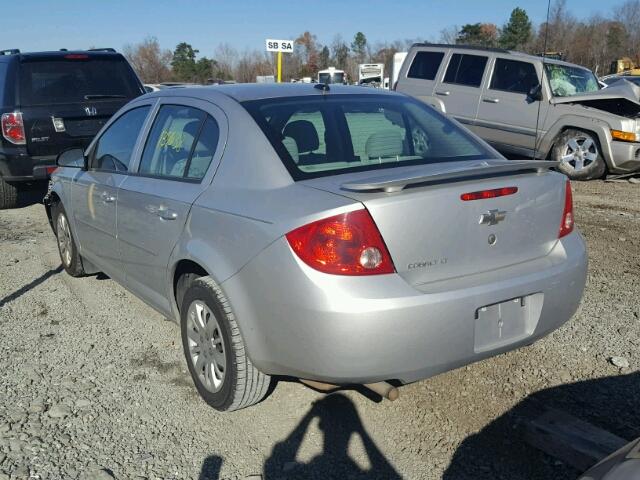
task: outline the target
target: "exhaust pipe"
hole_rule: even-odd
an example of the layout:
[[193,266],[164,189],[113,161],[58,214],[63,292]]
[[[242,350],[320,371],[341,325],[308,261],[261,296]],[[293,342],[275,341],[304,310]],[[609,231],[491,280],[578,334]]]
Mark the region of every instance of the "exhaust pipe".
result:
[[[363,384],[364,388],[365,387],[384,398],[394,402],[399,396],[399,392],[397,388],[387,382],[375,382],[377,383]],[[300,382],[310,387],[320,391],[327,392],[341,388],[343,386],[328,383],[304,379],[300,379]]]

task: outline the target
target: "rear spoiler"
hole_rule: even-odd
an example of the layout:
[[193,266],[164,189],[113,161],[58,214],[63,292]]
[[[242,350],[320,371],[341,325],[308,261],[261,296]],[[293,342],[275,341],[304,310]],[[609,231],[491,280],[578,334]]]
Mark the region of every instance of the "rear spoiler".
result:
[[410,185],[435,182],[459,178],[486,176],[527,171],[540,173],[559,166],[559,162],[553,161],[527,160],[514,160],[497,164],[484,161],[477,163],[468,162],[466,166],[422,174],[411,173],[397,176],[387,175],[366,179],[360,182],[351,182],[342,184],[340,189],[361,192],[374,191],[383,191],[389,193],[400,191]]

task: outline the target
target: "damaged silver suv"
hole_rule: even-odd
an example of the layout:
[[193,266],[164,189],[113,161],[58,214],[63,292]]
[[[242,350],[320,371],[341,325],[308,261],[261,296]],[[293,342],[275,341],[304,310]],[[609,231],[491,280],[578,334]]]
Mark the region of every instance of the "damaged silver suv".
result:
[[499,49],[489,49],[454,45],[414,44],[410,50],[401,69],[396,90],[414,96],[450,115],[505,154],[531,158],[549,159],[561,162],[559,168],[572,179],[585,180],[600,178],[606,173],[619,174],[640,170],[640,88],[624,80],[601,90],[596,77],[589,69],[568,63]]

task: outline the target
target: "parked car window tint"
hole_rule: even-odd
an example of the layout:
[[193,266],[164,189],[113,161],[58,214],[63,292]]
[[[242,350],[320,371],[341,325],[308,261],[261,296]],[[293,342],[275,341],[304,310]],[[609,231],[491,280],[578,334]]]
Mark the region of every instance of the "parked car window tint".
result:
[[423,51],[417,53],[409,69],[407,76],[411,78],[415,78],[427,80],[434,80],[444,56],[444,52],[439,52]]
[[526,62],[517,61],[498,58],[495,63],[494,70],[490,86],[494,90],[500,90],[509,92],[526,94],[534,87],[540,83],[538,77],[537,73],[533,64]]
[[21,63],[20,72],[20,100],[22,105],[29,105],[84,102],[88,100],[98,102],[116,98],[133,98],[143,93],[139,88],[139,83],[129,66],[123,58],[119,57],[108,59],[89,58],[85,59],[67,59],[61,57],[54,60],[35,60]]
[[187,172],[186,177],[196,179],[202,179],[205,175],[210,165],[215,153],[219,138],[219,128],[218,124],[212,117],[208,116],[202,129],[192,155],[188,163]]
[[[298,180],[355,171],[363,171],[411,165],[419,165],[449,161],[460,161],[496,157],[488,149],[462,129],[421,102],[414,99],[381,95],[325,95],[325,96],[282,98],[251,101],[242,103],[259,125],[269,140],[294,179]],[[295,123],[289,121],[295,114],[298,119],[301,112],[314,112],[316,122],[326,127],[323,134],[325,147],[321,152],[318,148],[320,134],[309,116]]]
[[143,106],[128,111],[112,123],[99,139],[96,144],[91,157],[90,167],[95,169],[122,172],[128,171],[133,151],[139,134],[150,108],[149,106]]
[[188,160],[195,141],[199,133],[206,114],[202,111],[191,107],[175,105],[164,105],[160,109],[155,119],[144,149],[139,168],[139,173],[157,176],[172,177],[184,177]]
[[6,62],[0,62],[0,105],[2,105],[4,92],[5,90],[5,86],[8,67]]
[[488,57],[475,55],[463,54],[452,54],[444,79],[445,83],[457,84],[474,87],[480,87]]

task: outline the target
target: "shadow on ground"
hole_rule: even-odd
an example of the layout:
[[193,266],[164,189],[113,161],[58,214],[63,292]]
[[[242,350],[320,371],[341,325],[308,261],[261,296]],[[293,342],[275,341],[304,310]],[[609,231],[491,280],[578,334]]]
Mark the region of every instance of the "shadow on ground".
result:
[[61,273],[63,269],[62,265],[60,265],[54,269],[51,269],[22,287],[8,295],[0,299],[0,307],[18,298],[37,286],[41,284],[54,275]]
[[488,425],[475,435],[470,436],[461,443],[443,477],[444,480],[468,480],[482,478],[521,480],[575,479],[582,473],[551,458],[526,444],[523,439],[524,424],[528,420],[537,416],[542,407],[558,409],[629,441],[640,436],[640,372],[630,374],[583,381],[551,388],[532,394],[508,412]]
[[[640,372],[585,381],[550,388],[531,395],[476,434],[469,436],[460,444],[442,478],[446,480],[497,479],[522,480],[575,479],[582,473],[542,453],[525,443],[523,436],[525,423],[539,414],[542,407],[558,409],[628,440],[640,437],[640,410],[637,403],[640,398]],[[369,436],[364,427],[354,404],[344,395],[338,393],[327,396],[316,402],[287,438],[275,445],[265,463],[261,478],[266,479],[398,479],[402,478]],[[324,436],[322,453],[307,463],[296,462],[296,456],[313,418],[317,418]],[[360,435],[372,469],[365,471],[350,458],[347,449],[352,435]],[[223,461],[221,457],[212,454],[204,461],[199,480],[218,480]],[[430,478],[430,472],[424,472],[424,476]]]

